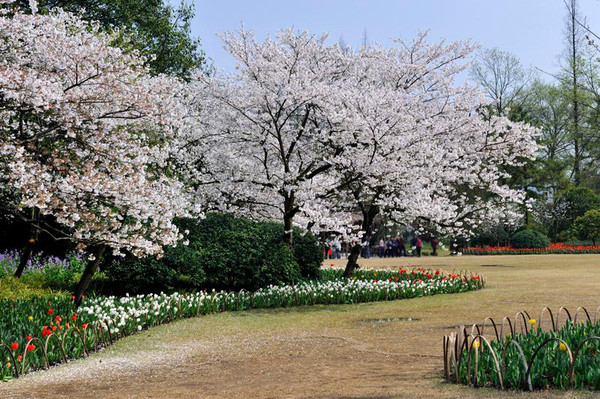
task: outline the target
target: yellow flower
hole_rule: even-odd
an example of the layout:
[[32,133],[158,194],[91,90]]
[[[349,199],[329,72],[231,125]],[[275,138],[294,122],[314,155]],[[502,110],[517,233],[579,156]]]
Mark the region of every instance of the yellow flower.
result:
[[33,316],[28,316],[28,320],[31,321],[33,320]]
[[563,352],[567,350],[567,346],[562,342],[560,342],[558,348],[559,350]]
[[366,267],[365,265],[365,269],[369,269],[371,267],[367,265]]
[[476,349],[478,349],[480,345],[480,344],[479,340],[475,340],[477,341],[474,341],[472,347]]
[[363,280],[365,276],[363,275],[361,275],[361,277]]
[[377,276],[377,272],[374,272],[374,276],[376,277]]
[[538,322],[534,319],[530,319],[529,322],[529,323],[532,327]]

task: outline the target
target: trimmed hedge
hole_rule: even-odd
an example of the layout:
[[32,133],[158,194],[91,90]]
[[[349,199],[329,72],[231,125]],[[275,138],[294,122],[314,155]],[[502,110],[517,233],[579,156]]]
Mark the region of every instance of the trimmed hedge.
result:
[[549,238],[543,234],[537,231],[533,230],[523,230],[514,234],[512,238],[512,247],[520,249],[523,248],[544,248],[549,246],[550,242]]
[[111,293],[128,293],[132,294],[165,291],[181,288],[197,289],[254,290],[273,284],[294,284],[302,278],[317,278],[323,257],[321,249],[316,238],[311,234],[302,235],[300,229],[295,229],[294,244],[291,249],[283,242],[283,224],[255,222],[230,215],[231,214],[209,214],[203,219],[181,219],[174,221],[181,231],[188,231],[189,246],[181,244],[174,248],[165,248],[165,254],[160,260],[153,257],[141,259],[130,256],[110,261],[106,273],[110,281]]

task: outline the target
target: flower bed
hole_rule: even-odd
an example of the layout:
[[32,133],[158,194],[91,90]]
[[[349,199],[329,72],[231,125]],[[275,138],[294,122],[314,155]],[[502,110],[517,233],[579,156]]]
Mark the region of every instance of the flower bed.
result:
[[[600,390],[600,363],[598,357],[600,349],[600,323],[597,319],[598,314],[592,319],[586,309],[580,308],[573,319],[567,309],[561,308],[556,318],[549,309],[545,308],[538,319],[531,318],[526,312],[518,313],[514,320],[505,318],[499,330],[491,318],[482,325],[474,325],[469,334],[466,329],[444,338],[445,376],[447,380],[475,386],[490,386],[502,389],[517,389],[532,390],[552,388],[561,389],[571,388]],[[558,320],[562,310],[565,322],[562,327],[558,327]],[[546,319],[547,330],[542,329],[540,325],[545,311]],[[491,336],[484,335],[486,327],[493,328]],[[583,321],[577,322],[577,316],[583,316]],[[520,323],[521,333],[516,332]],[[504,327],[508,327],[508,331],[503,331]],[[510,333],[504,337],[504,332]]]
[[540,248],[514,248],[509,246],[503,247],[471,247],[463,249],[463,255],[512,255],[535,254],[600,254],[600,245],[571,245],[560,243],[551,243],[548,247]]
[[0,325],[9,326],[0,330],[0,378],[7,379],[28,372],[64,362],[68,359],[84,356],[110,344],[117,339],[149,327],[178,319],[216,312],[322,304],[347,304],[363,302],[411,298],[436,294],[464,292],[482,288],[485,283],[481,276],[464,273],[445,274],[438,270],[417,269],[411,270],[400,268],[396,271],[363,270],[348,279],[340,278],[342,272],[338,270],[324,270],[322,280],[308,281],[296,285],[272,286],[253,292],[202,292],[187,294],[156,294],[135,296],[86,298],[79,309],[74,309],[71,298],[58,296],[13,300],[0,300],[0,305],[5,311],[0,314]]

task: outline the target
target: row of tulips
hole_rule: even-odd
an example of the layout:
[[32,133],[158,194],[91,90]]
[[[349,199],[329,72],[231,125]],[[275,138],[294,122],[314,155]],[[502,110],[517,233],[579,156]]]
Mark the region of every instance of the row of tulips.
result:
[[411,298],[436,294],[465,292],[482,288],[485,282],[480,276],[463,273],[446,274],[438,270],[415,269],[411,270],[400,268],[395,271],[361,270],[348,279],[340,278],[340,270],[326,270],[322,280],[307,281],[296,285],[270,286],[254,292],[243,291],[235,292],[218,291],[183,294],[155,294],[134,296],[85,298],[80,308],[74,309],[71,298],[62,297],[25,299],[13,301],[5,300],[0,303],[5,312],[0,313],[0,325],[8,326],[0,330],[0,377],[5,380],[32,370],[44,369],[72,358],[86,356],[120,338],[150,327],[179,319],[217,312],[323,304],[342,304]]
[[516,248],[508,246],[500,247],[470,247],[463,249],[463,255],[511,255],[534,254],[600,254],[600,245],[571,245],[560,243],[551,243],[549,246],[541,248]]
[[[503,389],[521,389],[529,391],[543,389],[585,389],[600,390],[600,360],[598,356],[600,349],[600,322],[591,319],[588,313],[584,310],[588,318],[578,322],[566,311],[568,318],[562,327],[555,326],[552,330],[544,330],[536,319],[523,319],[521,333],[516,333],[518,322],[518,316],[508,336],[502,336],[495,327],[496,336],[487,337],[482,332],[469,334],[466,329],[458,333],[444,338],[445,377],[449,380],[473,386],[490,386]],[[549,312],[553,325],[560,315],[560,311],[555,320]]]

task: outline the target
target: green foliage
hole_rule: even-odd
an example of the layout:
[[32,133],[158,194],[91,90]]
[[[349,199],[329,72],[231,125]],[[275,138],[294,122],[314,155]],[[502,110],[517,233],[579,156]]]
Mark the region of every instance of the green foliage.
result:
[[[310,232],[305,232],[297,227],[293,227],[293,241],[292,248],[293,254],[300,268],[300,273],[303,278],[318,278],[320,268],[324,258],[324,254],[319,240]],[[269,222],[271,223],[264,223],[264,227],[269,230],[269,235],[277,239],[283,237],[283,226],[279,223]]]
[[533,230],[523,230],[514,234],[512,238],[512,246],[516,248],[544,248],[549,246],[550,242],[547,236],[537,231]]
[[567,229],[562,231],[556,235],[556,241],[561,242],[571,242],[575,240],[576,236],[575,232],[571,229]]
[[26,283],[20,279],[8,276],[0,278],[0,299],[6,299],[15,300],[20,298],[25,299],[38,296],[66,296],[70,297],[71,296],[64,291],[55,291],[43,288],[39,282]]
[[570,229],[577,218],[584,215],[587,211],[600,208],[600,195],[597,194],[592,190],[586,187],[572,187],[559,193],[555,202],[555,206],[564,210],[561,217],[556,217],[554,221],[553,234],[557,235],[561,232]]
[[[574,388],[600,390],[600,363],[598,359],[598,353],[600,349],[600,342],[596,339],[586,340],[592,337],[598,337],[600,333],[600,323],[580,323],[574,324],[568,321],[565,326],[556,332],[552,331],[544,331],[539,328],[533,330],[526,334],[518,334],[513,338],[509,336],[499,341],[492,341],[491,346],[500,364],[500,369],[504,370],[503,381],[504,389],[527,389],[527,384],[525,378],[526,371],[516,347],[512,342],[516,342],[522,349],[526,359],[530,362],[536,350],[540,348],[532,364],[530,374],[532,388],[536,390],[550,388],[566,389],[571,388],[569,378],[570,369],[569,348],[575,356],[573,369],[574,377]],[[471,382],[475,381],[477,386],[500,386],[495,364],[491,350],[481,341],[479,348],[470,350],[471,356]],[[468,383],[468,375],[467,366],[469,353],[469,349],[462,351],[460,356],[459,381],[463,383]],[[474,371],[475,354],[477,350],[477,372]],[[506,349],[506,357],[502,356]]]
[[139,260],[130,255],[123,259],[114,259],[106,268],[107,277],[113,283],[106,286],[115,288],[117,293],[142,293],[172,290],[176,288],[201,289],[212,288],[216,289],[237,290],[244,289],[253,290],[272,284],[285,284],[298,282],[301,277],[308,278],[316,278],[322,261],[322,252],[317,240],[312,234],[302,235],[300,229],[295,229],[294,245],[291,250],[283,241],[283,225],[276,223],[259,223],[225,214],[214,213],[201,220],[187,218],[175,221],[181,231],[187,231],[188,245],[179,244],[176,248],[166,248],[164,256],[159,260],[152,257]]
[[[179,246],[176,250],[180,258],[193,259],[194,263],[181,264],[171,261],[171,251],[167,253],[165,258],[174,267],[192,276],[204,275],[204,280],[200,285],[208,287],[233,290],[244,289],[256,289],[270,284],[291,283],[299,280],[300,274],[298,265],[290,251],[282,242],[282,233],[277,235],[270,224],[258,223],[225,214],[209,214],[204,220],[183,219],[177,222],[180,229],[189,231],[189,246]],[[193,278],[196,284],[200,283],[199,279]]]
[[110,266],[105,271],[108,280],[112,283],[106,286],[107,291],[114,294],[159,292],[172,289],[177,279],[177,272],[169,267],[163,262],[152,257],[141,259],[133,256],[129,256],[120,260],[113,261]]
[[470,242],[472,246],[501,246],[505,245],[510,242],[510,236],[509,232],[505,229],[503,225],[497,225],[489,228],[483,229],[478,231],[473,237]]
[[[87,262],[80,254],[73,252],[68,254],[64,259],[53,256],[45,256],[41,253],[32,256],[29,260],[21,278],[23,282],[33,287],[46,288],[57,290],[72,290],[75,286]],[[22,257],[18,251],[8,251],[0,254],[0,278],[13,275]]]
[[296,228],[294,230],[293,248],[294,256],[299,265],[302,277],[311,278],[317,278],[324,258],[324,253],[318,239],[313,234],[309,232],[303,235],[300,229]]
[[584,240],[588,239],[592,241],[594,245],[600,240],[600,210],[591,210],[586,212],[583,216],[578,217],[575,221],[573,228],[577,234],[579,238]]
[[[87,21],[97,21],[103,29],[108,31],[119,29],[122,33],[120,41],[114,44],[124,47],[131,47],[148,57],[148,65],[153,73],[158,74],[163,73],[188,79],[191,71],[197,68],[206,68],[206,56],[199,48],[200,43],[198,39],[191,36],[190,24],[194,16],[194,5],[183,2],[176,8],[167,1],[161,0],[44,0],[39,2],[39,7],[42,12],[59,7],[71,12],[78,13],[85,11],[82,15]],[[28,7],[28,0],[19,0],[21,7]]]

